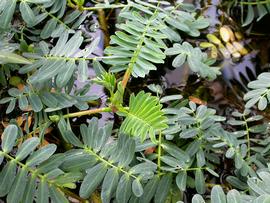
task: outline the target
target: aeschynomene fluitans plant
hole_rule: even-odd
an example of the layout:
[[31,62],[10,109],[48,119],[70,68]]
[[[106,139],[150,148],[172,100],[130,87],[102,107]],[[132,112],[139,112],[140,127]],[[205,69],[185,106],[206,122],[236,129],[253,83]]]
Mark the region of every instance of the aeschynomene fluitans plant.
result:
[[[195,7],[177,0],[174,4],[166,1],[128,1],[124,3],[106,1],[94,4],[80,0],[2,0],[0,4],[0,42],[1,84],[4,88],[1,97],[0,103],[6,107],[5,113],[15,118],[16,112],[24,113],[30,123],[33,118],[33,126],[26,122],[25,129],[21,129],[21,124],[13,119],[5,128],[1,137],[0,160],[0,197],[9,202],[70,202],[72,198],[82,202],[143,202],[182,202],[184,192],[191,190],[195,193],[191,202],[204,202],[203,194],[210,193],[207,189],[212,188],[211,201],[215,203],[246,202],[268,201],[270,194],[267,184],[269,177],[268,161],[269,155],[269,142],[267,136],[267,128],[259,121],[263,118],[248,111],[233,113],[234,118],[226,124],[239,127],[237,131],[225,130],[222,125],[227,119],[217,115],[214,109],[187,101],[180,95],[151,94],[142,90],[129,94],[128,87],[131,78],[146,78],[151,71],[159,71],[158,67],[171,57],[173,67],[178,68],[187,63],[191,71],[204,79],[213,80],[221,73],[205,53],[182,37],[192,38],[200,36],[200,31],[209,25],[208,19],[195,14]],[[102,11],[111,11],[119,11],[117,29],[110,37],[110,45],[104,49],[104,56],[97,55],[96,51],[101,41],[100,37],[95,38],[88,44],[85,35],[80,30],[85,21]],[[250,108],[257,102],[260,110],[266,109],[269,86],[266,82],[268,76],[266,72],[248,86],[254,90],[245,95],[247,102],[246,107]],[[231,161],[235,170],[226,180],[230,187],[211,184],[220,178],[219,164],[225,159]],[[107,98],[102,107],[89,108],[97,103],[100,97],[89,93],[93,84],[98,84],[106,88]],[[107,112],[117,114],[121,119],[115,126],[113,122],[101,123],[97,115]],[[58,139],[64,143],[64,147],[56,141],[50,144],[45,135],[49,129],[55,129],[52,133],[59,133]],[[88,121],[81,123],[76,129],[71,120],[87,116]],[[95,78],[89,78],[89,65],[95,72]],[[82,87],[78,87],[78,82],[84,83]]]

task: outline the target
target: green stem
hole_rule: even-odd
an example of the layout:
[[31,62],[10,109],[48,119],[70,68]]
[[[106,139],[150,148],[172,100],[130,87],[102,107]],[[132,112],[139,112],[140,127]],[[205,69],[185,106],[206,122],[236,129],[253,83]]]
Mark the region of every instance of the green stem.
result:
[[106,112],[112,112],[112,108],[110,107],[106,107],[102,108],[94,109],[83,111],[81,111],[73,113],[69,113],[63,116],[64,118],[68,118],[77,117],[88,115],[99,113]]
[[203,167],[201,168],[189,168],[179,170],[181,171],[191,171],[202,170],[206,170],[207,168],[208,167]]
[[162,135],[160,131],[159,133],[158,148],[158,158],[157,156],[158,160],[157,158],[158,169],[158,173],[160,176],[161,172],[161,156],[162,150],[161,146],[162,140]]
[[94,156],[98,160],[101,162],[102,162],[111,167],[114,168],[119,171],[135,179],[139,178],[135,176],[128,172],[124,170],[120,167],[115,165],[103,158],[98,155],[93,151],[89,148],[86,148],[85,146],[84,150],[86,153],[90,153],[89,154]]
[[270,3],[270,0],[266,0],[264,1],[250,2],[245,2],[241,1],[240,4],[247,5],[252,5],[265,4]]
[[49,16],[54,19],[59,23],[65,26],[66,29],[70,30],[71,28],[65,24],[65,23],[55,16],[49,12],[42,6],[38,5],[37,7],[43,11],[44,12],[48,14],[48,16]]
[[112,9],[123,8],[129,5],[127,4],[117,4],[113,5],[100,6],[90,7],[82,7],[83,10],[93,11],[103,9]]
[[245,116],[243,114],[244,123],[245,121],[245,126],[247,134],[246,137],[247,135],[247,160],[251,159],[250,158],[250,147],[251,149],[250,142],[250,129],[249,129],[247,121]]
[[92,60],[107,59],[118,58],[120,57],[106,56],[102,56],[89,58],[75,57],[68,57],[52,56],[45,56],[43,57],[49,60],[68,60],[66,61],[73,60],[77,61],[82,60]]
[[[136,49],[134,52],[127,69],[124,75],[122,82],[122,83],[124,90],[130,77],[134,66],[138,58],[144,43],[145,37],[150,26],[153,21],[156,20],[156,14],[158,10],[159,9],[156,9],[153,15],[149,20],[146,25],[141,36]],[[159,7],[159,2],[158,5]]]

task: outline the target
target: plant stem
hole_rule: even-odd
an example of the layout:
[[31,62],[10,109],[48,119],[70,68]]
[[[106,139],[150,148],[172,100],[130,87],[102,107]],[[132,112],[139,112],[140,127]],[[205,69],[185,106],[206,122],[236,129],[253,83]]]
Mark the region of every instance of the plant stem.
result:
[[139,178],[137,177],[136,176],[132,174],[127,171],[126,171],[122,168],[113,164],[114,163],[111,163],[107,160],[97,154],[92,150],[89,148],[85,147],[84,150],[87,153],[94,156],[95,158],[96,156],[96,159],[102,162],[108,166],[109,166],[129,176],[135,179]]
[[81,9],[86,10],[92,11],[102,9],[112,9],[123,8],[127,6],[127,4],[118,4],[114,5],[110,5],[102,6],[88,7],[84,7]]
[[158,166],[158,173],[160,176],[161,172],[161,155],[162,151],[161,147],[162,135],[160,131],[159,133],[158,148],[158,157],[156,158],[158,158],[157,162]]
[[203,167],[201,168],[188,168],[180,170],[182,171],[189,171],[202,170],[206,170],[207,168],[208,167]]
[[243,114],[244,123],[245,121],[245,126],[247,134],[246,137],[247,135],[247,158],[249,161],[250,157],[250,147],[251,149],[250,144],[250,130],[248,126],[248,124],[244,115]]
[[53,56],[45,56],[43,57],[49,60],[68,60],[66,61],[73,60],[77,61],[82,60],[92,60],[107,59],[117,58],[119,57],[109,56],[97,56],[89,58],[75,57],[69,57]]
[[69,113],[63,116],[65,118],[79,117],[81,116],[94,114],[104,112],[112,112],[112,108],[110,107],[105,107],[103,108],[93,109],[89,110],[76,112],[74,113]]
[[122,83],[123,89],[125,89],[131,74],[132,69],[130,68],[128,68],[125,73],[123,77]]
[[109,46],[110,36],[108,29],[107,21],[105,15],[105,13],[103,9],[98,9],[98,16],[100,27],[103,32],[104,36],[104,48],[108,46]]
[[[156,9],[153,15],[149,20],[145,26],[145,27],[138,43],[136,50],[134,52],[127,69],[125,73],[122,81],[122,85],[125,90],[125,88],[132,72],[134,66],[138,58],[144,43],[145,37],[151,24],[156,18],[156,13],[159,11]],[[158,5],[159,7],[159,2]]]
[[245,2],[241,1],[240,4],[247,5],[255,5],[262,4],[266,4],[270,2],[270,0],[264,0],[266,1],[261,1],[257,2],[259,1],[255,2]]

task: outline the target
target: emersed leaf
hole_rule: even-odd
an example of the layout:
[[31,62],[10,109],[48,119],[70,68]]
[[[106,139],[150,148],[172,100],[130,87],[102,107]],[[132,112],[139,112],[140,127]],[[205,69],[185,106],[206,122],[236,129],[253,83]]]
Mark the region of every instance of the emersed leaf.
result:
[[101,182],[103,179],[107,171],[107,167],[102,163],[100,163],[87,172],[87,174],[84,179],[81,185],[79,193],[81,197],[86,198],[88,198],[94,191]]
[[223,189],[219,186],[214,186],[211,192],[211,200],[216,203],[224,203],[228,202],[226,200],[226,196],[223,191]]
[[140,180],[136,179],[134,181],[133,179],[132,186],[132,190],[135,196],[138,197],[142,196],[144,191],[143,190],[142,183],[141,185]]
[[237,203],[241,202],[241,199],[240,194],[237,190],[233,189],[234,190],[230,190],[227,195],[227,202],[230,203]]
[[140,202],[147,203],[151,201],[151,200],[154,196],[156,192],[156,190],[158,186],[158,184],[160,180],[158,176],[153,177],[146,185],[145,184],[144,190],[148,192],[144,192],[142,196],[140,198]]
[[181,171],[177,174],[176,179],[176,183],[178,187],[181,191],[185,191],[186,189],[187,173],[186,171]]
[[4,29],[8,28],[9,25],[13,16],[15,10],[16,4],[16,0],[7,0],[7,2],[6,0],[4,4],[4,8],[0,14],[0,28]]
[[31,64],[31,61],[30,61],[23,57],[17,54],[10,52],[6,52],[0,51],[0,64],[5,64],[9,63],[14,64]]
[[12,185],[15,178],[16,172],[16,165],[15,161],[9,161],[4,167],[0,173],[0,197],[7,195]]
[[123,174],[118,184],[116,192],[116,201],[119,203],[127,203],[132,193],[132,181],[131,177],[125,174]]
[[41,101],[38,95],[34,93],[30,93],[28,99],[29,97],[29,102],[31,106],[32,107],[34,112],[38,112],[42,110],[43,106]]
[[163,107],[159,102],[158,98],[150,95],[149,93],[145,93],[142,91],[135,96],[134,94],[131,95],[129,103],[129,110],[126,114],[126,118],[122,124],[120,130],[125,133],[130,134],[134,136],[140,136],[142,141],[146,139],[147,135],[149,134],[149,136],[154,143],[155,139],[156,141],[155,134],[166,128],[167,128],[167,119],[161,109]]
[[101,197],[103,203],[110,203],[111,197],[114,192],[115,192],[119,179],[119,174],[117,170],[113,168],[112,168],[108,170],[105,176],[104,180],[102,184]]
[[56,186],[50,186],[49,189],[49,193],[52,201],[54,202],[69,203],[68,199],[66,198],[64,194],[60,189],[55,187]]
[[192,199],[192,203],[205,203],[205,202],[202,196],[198,194],[194,195]]
[[21,168],[18,173],[15,179],[14,184],[13,184],[9,193],[7,196],[7,202],[14,203],[16,203],[21,202],[25,189],[25,188],[27,181],[27,175],[28,171],[26,169],[22,168]]
[[37,202],[48,203],[49,203],[49,190],[48,183],[44,180],[46,179],[41,179],[41,180],[38,185],[37,194]]
[[265,73],[261,73],[258,77],[257,80],[251,81],[252,82],[248,83],[248,87],[252,89],[253,90],[248,91],[244,96],[244,100],[247,101],[245,106],[246,108],[250,108],[257,103],[258,103],[258,109],[261,110],[265,110],[270,101],[270,83],[269,81],[270,77],[270,73],[268,72],[263,72]]
[[166,199],[171,187],[172,181],[172,176],[169,174],[162,176],[158,184],[157,190],[154,198],[155,201],[153,202],[157,203],[161,203],[165,202]]
[[4,131],[2,137],[2,142],[1,147],[3,151],[3,152],[8,153],[10,152],[15,144],[16,138],[17,140],[18,132],[18,127],[15,125],[11,124],[7,126]]
[[28,139],[24,142],[23,143],[19,148],[16,154],[16,159],[18,160],[22,160],[30,154],[38,145],[40,143],[39,138],[35,137]]
[[202,170],[199,169],[195,171],[195,183],[196,191],[201,194],[204,194],[206,189],[205,184],[205,178],[203,174]]
[[242,25],[243,27],[249,25],[253,20],[255,16],[254,12],[253,7],[252,5],[248,5],[247,15],[245,19],[245,20]]
[[218,68],[216,67],[211,67],[207,62],[207,55],[204,53],[197,47],[194,48],[191,44],[187,42],[183,42],[182,44],[174,44],[173,47],[166,49],[165,53],[168,55],[177,55],[175,59],[173,61],[173,67],[177,68],[184,64],[187,61],[190,68],[193,72],[198,73],[201,77],[208,78],[211,80],[215,79],[217,76],[221,74]]
[[48,159],[56,150],[56,145],[54,144],[49,144],[45,146],[36,151],[27,159],[26,164],[26,165],[31,167],[32,166],[38,165]]
[[20,11],[22,15],[23,20],[30,26],[34,24],[36,19],[35,16],[34,12],[32,10],[27,2],[23,1],[21,1],[20,4]]

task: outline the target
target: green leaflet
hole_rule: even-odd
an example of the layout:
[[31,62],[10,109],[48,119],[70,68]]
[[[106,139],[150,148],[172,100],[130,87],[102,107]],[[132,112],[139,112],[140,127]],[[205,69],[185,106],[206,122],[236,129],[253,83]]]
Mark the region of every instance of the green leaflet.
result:
[[44,203],[49,203],[49,188],[47,183],[43,178],[38,185],[37,194],[37,202]]
[[51,186],[50,188],[49,186],[49,192],[51,200],[55,202],[64,203],[69,203],[69,201],[65,196],[62,191],[61,191],[57,188],[55,186]]
[[117,187],[116,194],[116,201],[119,203],[127,203],[132,193],[132,184],[131,179],[128,175],[124,174],[123,174],[120,179]]
[[21,145],[16,154],[16,159],[18,160],[22,160],[28,156],[32,151],[34,151],[39,144],[40,142],[39,138],[34,137],[29,139],[28,139]]
[[60,73],[57,75],[56,82],[57,86],[61,88],[65,86],[66,86],[66,85],[69,81],[71,78],[76,67],[75,62],[76,61],[70,60],[72,61],[68,61],[62,69]]
[[207,55],[201,51],[198,47],[193,48],[192,45],[187,42],[183,42],[182,44],[174,44],[173,47],[165,49],[165,54],[168,55],[177,55],[175,59],[174,57],[173,63],[173,67],[177,68],[181,67],[186,61],[192,71],[199,74],[203,77],[207,78],[211,80],[215,79],[220,73],[219,69],[216,67],[211,67],[211,66],[207,64]]
[[217,186],[213,188],[211,192],[211,199],[213,202],[220,203],[226,203],[226,197],[221,187],[219,186]]
[[28,171],[27,170],[22,168],[23,169],[20,169],[16,177],[9,193],[7,196],[7,202],[14,203],[16,203],[21,202],[21,201],[23,197],[24,192],[27,181],[27,175]]
[[258,76],[257,80],[251,81],[252,82],[248,83],[248,86],[251,90],[247,92],[244,96],[244,100],[246,100],[247,101],[245,106],[246,108],[250,108],[257,103],[258,103],[258,106],[259,110],[265,110],[270,100],[270,93],[269,89],[270,85],[269,80],[269,73],[262,73]]
[[33,109],[34,112],[38,112],[42,110],[43,106],[41,101],[38,95],[34,93],[29,94],[29,98],[28,96],[29,102],[30,104]]
[[205,181],[204,176],[202,170],[199,169],[195,171],[195,186],[198,193],[203,194],[204,194],[206,189],[205,185]]
[[16,5],[16,0],[8,0],[10,1],[5,1],[4,8],[0,15],[0,28],[4,29],[8,28],[14,13]]
[[138,197],[142,196],[144,191],[143,190],[142,183],[141,185],[140,180],[136,179],[134,181],[133,179],[132,186],[132,190],[135,196]]
[[172,182],[172,176],[169,174],[162,176],[158,184],[156,193],[154,199],[156,203],[161,203],[165,202],[166,199],[170,189]]
[[237,203],[241,201],[240,198],[240,193],[236,190],[232,190],[228,192],[227,197],[227,202],[233,203]]
[[12,186],[13,182],[15,178],[16,172],[16,165],[15,161],[9,161],[4,167],[0,173],[0,197],[2,197],[8,194],[9,191]]
[[181,171],[177,174],[176,179],[176,183],[178,187],[181,191],[185,191],[186,189],[187,176],[187,172],[185,171]]
[[157,191],[156,190],[158,186],[159,181],[160,181],[158,177],[156,176],[149,181],[148,182],[145,186],[143,190],[148,192],[144,192],[142,196],[140,198],[140,203],[149,203],[154,196]]
[[3,133],[1,148],[2,148],[3,152],[8,153],[10,152],[15,144],[15,142],[17,138],[18,134],[18,127],[16,125],[10,124],[12,125],[8,125],[5,129]]
[[254,17],[254,11],[252,5],[248,5],[248,8],[247,15],[242,25],[243,26],[247,26],[248,25],[253,21]]
[[49,158],[56,150],[56,145],[52,144],[49,144],[45,146],[36,151],[27,159],[26,164],[28,166],[33,166],[38,165]]
[[20,95],[18,100],[19,104],[19,108],[23,110],[27,109],[28,105],[29,105],[27,97],[25,95],[21,95],[21,97]]
[[118,182],[119,178],[119,174],[117,170],[113,168],[112,168],[108,170],[105,176],[104,180],[102,184],[101,194],[101,198],[103,203],[109,203],[112,195],[116,190],[116,189]]
[[24,200],[21,202],[26,203],[31,202],[34,198],[36,187],[37,183],[36,182],[36,178],[33,176],[31,174],[27,182],[24,193],[22,200]]
[[24,21],[30,26],[34,24],[36,19],[35,16],[34,12],[32,10],[27,2],[23,1],[21,2],[20,3],[20,11],[22,15]]
[[[8,63],[15,64],[32,64],[30,63],[32,62],[27,59],[17,54],[11,52],[1,51],[0,52],[0,64],[4,64]],[[14,0],[10,0],[12,1]]]
[[107,167],[102,163],[100,163],[88,171],[81,185],[79,193],[81,197],[86,198],[88,198],[100,184],[104,177],[107,171]]
[[194,195],[192,199],[192,203],[205,203],[205,202],[201,195],[197,194],[195,195]]
[[46,24],[42,30],[42,31],[40,35],[40,36],[42,39],[46,39],[46,38],[50,37],[53,31],[53,29],[54,31],[57,25],[57,21],[54,19],[52,19],[48,21],[47,22]]

